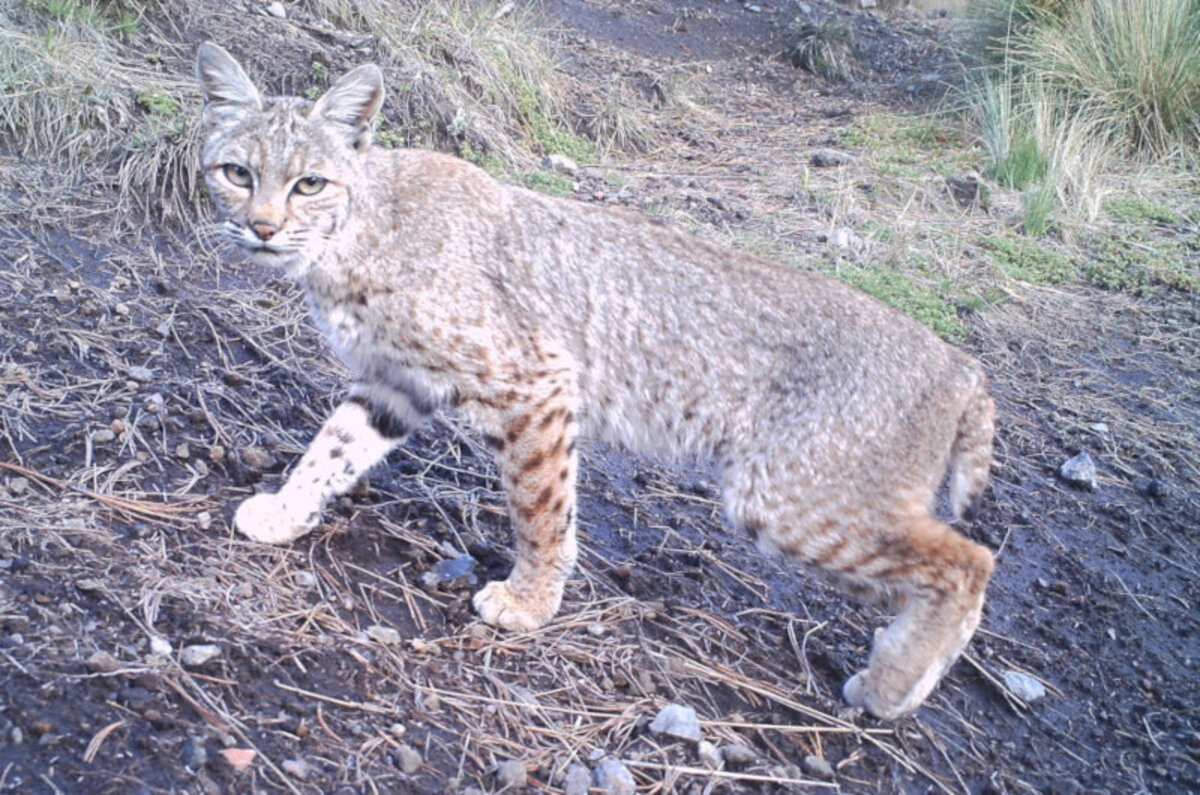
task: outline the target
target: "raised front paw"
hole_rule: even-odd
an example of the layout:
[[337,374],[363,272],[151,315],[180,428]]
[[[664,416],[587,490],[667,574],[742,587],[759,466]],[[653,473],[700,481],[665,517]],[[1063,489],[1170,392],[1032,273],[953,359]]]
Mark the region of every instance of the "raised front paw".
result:
[[316,527],[319,521],[319,511],[291,502],[276,494],[258,494],[240,503],[234,518],[234,524],[238,532],[255,541],[270,544],[281,544],[290,542],[306,534]]
[[562,589],[547,586],[543,589],[514,590],[507,581],[493,581],[473,596],[473,603],[481,619],[487,623],[511,631],[532,631],[546,624],[556,613],[561,601]]

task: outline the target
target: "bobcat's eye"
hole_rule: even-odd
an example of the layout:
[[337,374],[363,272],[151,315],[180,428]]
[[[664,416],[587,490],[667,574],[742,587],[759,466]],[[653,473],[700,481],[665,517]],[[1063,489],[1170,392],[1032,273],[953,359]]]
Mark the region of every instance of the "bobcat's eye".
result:
[[249,170],[242,166],[235,164],[227,164],[223,166],[223,174],[230,182],[236,186],[246,188],[251,187],[253,179]]
[[325,178],[317,176],[310,176],[299,179],[295,184],[294,191],[302,195],[309,196],[319,193],[326,185],[328,181]]

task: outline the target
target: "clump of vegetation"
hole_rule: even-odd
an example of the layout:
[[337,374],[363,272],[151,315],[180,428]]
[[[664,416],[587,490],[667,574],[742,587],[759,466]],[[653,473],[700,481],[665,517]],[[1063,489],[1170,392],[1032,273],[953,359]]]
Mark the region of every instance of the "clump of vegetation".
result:
[[902,271],[886,267],[847,266],[839,269],[834,273],[838,278],[922,323],[947,340],[960,341],[966,337],[966,328],[954,304],[947,300],[946,295],[950,292],[946,284],[928,284]]
[[992,261],[1004,275],[1010,278],[1037,285],[1057,285],[1072,281],[1078,276],[1078,268],[1070,258],[1044,246],[1021,238],[991,236],[982,240],[982,246],[989,254]]
[[1124,235],[1120,237],[1105,237],[1093,243],[1083,273],[1085,280],[1090,284],[1105,290],[1144,294],[1157,287],[1161,287],[1189,293],[1200,292],[1200,268],[1188,264],[1185,259],[1172,252],[1149,246],[1135,236]]
[[848,25],[834,19],[827,19],[817,23],[803,23],[795,26],[792,44],[786,49],[786,55],[793,65],[828,80],[843,81],[851,79],[858,72],[855,37],[852,30]]
[[1200,145],[1200,0],[1107,0],[1103,3],[1074,0],[980,0],[974,5],[975,19],[991,55],[1001,63],[982,72],[969,101],[988,156],[988,175],[1006,187],[1022,191],[1027,233],[1041,235],[1068,218],[1094,219],[1103,207],[1105,176],[1121,157],[1164,158]]

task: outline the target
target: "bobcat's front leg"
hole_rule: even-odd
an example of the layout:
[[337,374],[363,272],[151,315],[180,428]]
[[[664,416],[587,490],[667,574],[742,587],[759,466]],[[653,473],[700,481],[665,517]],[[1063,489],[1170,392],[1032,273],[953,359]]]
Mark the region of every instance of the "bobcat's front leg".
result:
[[534,398],[511,410],[486,439],[496,454],[513,527],[516,549],[516,564],[506,581],[492,582],[476,594],[473,601],[480,616],[486,622],[512,631],[528,631],[542,626],[556,614],[561,603],[565,582],[576,561],[575,513],[577,461],[576,442],[578,401],[574,387],[566,377],[539,385]]
[[399,391],[357,387],[352,396],[338,406],[317,435],[278,493],[254,495],[240,505],[234,517],[235,529],[250,539],[264,543],[283,544],[303,536],[318,525],[322,508],[328,500],[350,490],[360,477],[426,420],[429,411]]

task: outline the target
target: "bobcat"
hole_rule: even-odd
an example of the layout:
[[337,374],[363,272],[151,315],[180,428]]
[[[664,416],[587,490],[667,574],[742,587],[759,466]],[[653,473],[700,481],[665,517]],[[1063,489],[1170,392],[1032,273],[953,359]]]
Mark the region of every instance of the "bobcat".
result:
[[262,96],[227,51],[208,42],[199,47],[197,69],[205,100],[202,168],[226,237],[256,262],[279,266],[304,286],[315,319],[355,378],[348,397],[329,417],[278,493],[252,496],[237,507],[234,526],[249,539],[280,545],[314,530],[325,502],[341,494],[439,408],[456,408],[494,451],[514,530],[516,561],[508,580],[489,583],[472,600],[483,621],[513,631],[535,630],[555,616],[576,557],[577,437],[584,432],[641,451],[710,458],[718,466],[728,522],[753,534],[759,547],[826,571],[853,589],[888,599],[900,614],[877,633],[867,668],[845,682],[843,697],[881,718],[896,718],[918,707],[964,648],[979,622],[993,555],[933,517],[934,496],[948,468],[951,511],[959,518],[985,490],[991,463],[994,411],[981,366],[913,321],[843,284],[722,248],[632,212],[591,207],[502,184],[468,162],[432,152],[371,148],[371,127],[385,97],[381,70],[369,64],[346,73],[317,101]]

